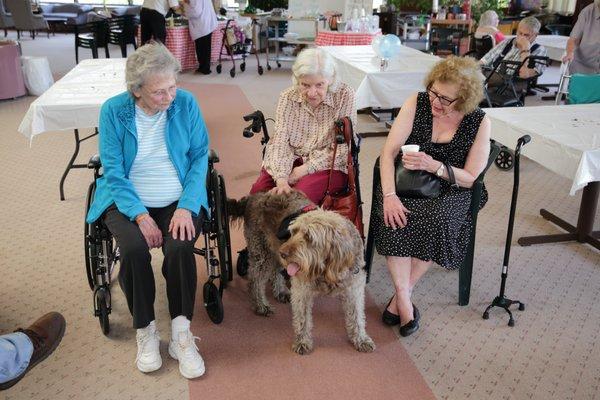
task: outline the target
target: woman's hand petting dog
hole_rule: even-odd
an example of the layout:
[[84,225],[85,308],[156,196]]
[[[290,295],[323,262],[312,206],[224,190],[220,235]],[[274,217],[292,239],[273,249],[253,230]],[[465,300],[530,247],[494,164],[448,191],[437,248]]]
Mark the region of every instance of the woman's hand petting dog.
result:
[[276,181],[276,186],[270,190],[271,193],[280,194],[289,194],[292,190],[288,182],[288,179],[284,178],[278,178]]

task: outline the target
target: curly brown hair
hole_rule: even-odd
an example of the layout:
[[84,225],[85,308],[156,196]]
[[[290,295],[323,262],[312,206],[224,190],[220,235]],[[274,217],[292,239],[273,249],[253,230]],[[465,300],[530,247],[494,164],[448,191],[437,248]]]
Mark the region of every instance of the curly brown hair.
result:
[[474,59],[470,57],[461,57],[451,56],[442,60],[435,65],[426,77],[424,83],[426,88],[430,88],[434,82],[448,83],[458,85],[458,90],[457,99],[453,107],[458,111],[467,114],[475,110],[484,98],[483,83],[485,79],[481,71],[479,63]]

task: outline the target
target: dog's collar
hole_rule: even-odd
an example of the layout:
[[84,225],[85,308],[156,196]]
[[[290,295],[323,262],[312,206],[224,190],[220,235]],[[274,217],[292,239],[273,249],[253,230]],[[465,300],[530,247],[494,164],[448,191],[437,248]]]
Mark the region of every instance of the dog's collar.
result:
[[291,237],[291,233],[289,230],[289,226],[296,218],[302,214],[315,210],[318,208],[314,203],[310,203],[299,210],[285,217],[280,224],[278,231],[276,235],[279,240],[286,241]]

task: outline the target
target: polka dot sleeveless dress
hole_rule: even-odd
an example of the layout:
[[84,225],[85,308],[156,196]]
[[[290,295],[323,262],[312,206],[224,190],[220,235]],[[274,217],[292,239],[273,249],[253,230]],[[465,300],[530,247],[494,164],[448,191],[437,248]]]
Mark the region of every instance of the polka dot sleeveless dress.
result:
[[[376,247],[379,254],[388,256],[415,257],[427,261],[431,260],[447,269],[458,269],[465,256],[469,239],[469,234],[472,223],[470,216],[471,189],[452,188],[446,180],[441,180],[441,195],[434,199],[420,199],[404,198],[400,199],[406,208],[411,211],[408,215],[407,225],[403,228],[393,229],[385,226],[383,216],[383,196],[380,184],[375,187],[374,218],[371,222],[374,226]],[[420,144],[420,150],[430,155],[438,161],[447,162],[454,167],[463,169],[469,149],[473,143],[485,113],[481,109],[477,109],[463,118],[452,140],[448,143],[431,143],[433,118],[427,93],[418,93],[416,112],[412,131],[405,144]],[[487,192],[484,187],[481,208],[487,200]]]

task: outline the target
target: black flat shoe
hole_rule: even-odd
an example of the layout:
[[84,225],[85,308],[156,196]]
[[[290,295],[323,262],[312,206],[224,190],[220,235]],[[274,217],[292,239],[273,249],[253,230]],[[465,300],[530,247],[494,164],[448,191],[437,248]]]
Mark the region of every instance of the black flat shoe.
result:
[[388,311],[388,308],[394,296],[392,296],[392,297],[386,306],[386,307],[382,315],[382,322],[386,325],[390,326],[394,326],[400,324],[400,319],[399,315],[393,314],[392,312]]
[[420,313],[416,306],[413,303],[413,320],[410,321],[404,325],[403,325],[399,328],[399,332],[401,336],[405,337],[409,336],[415,332],[419,329]]

